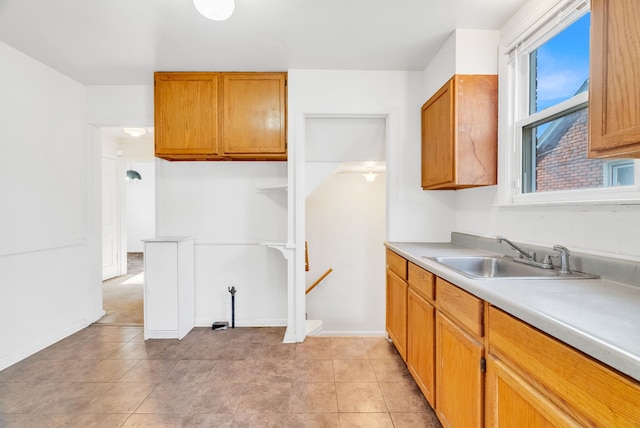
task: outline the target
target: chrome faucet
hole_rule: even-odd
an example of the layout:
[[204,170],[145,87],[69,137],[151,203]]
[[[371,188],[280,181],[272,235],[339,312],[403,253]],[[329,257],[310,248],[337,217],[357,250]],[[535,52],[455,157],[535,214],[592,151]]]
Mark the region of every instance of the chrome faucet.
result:
[[569,266],[569,260],[570,252],[566,247],[556,244],[552,248],[560,254],[552,256],[550,257],[559,257],[561,266],[560,267],[560,273],[565,274],[570,273]]
[[521,258],[523,257],[528,260],[531,261],[535,261],[535,253],[531,252],[526,252],[506,238],[498,235],[497,239],[498,243],[506,242],[504,243],[506,243],[513,249],[518,253],[517,258]]
[[545,269],[552,269],[555,267],[551,262],[549,257],[545,257],[545,259],[541,262],[536,261],[536,256],[535,252],[529,252],[525,251],[519,247],[509,240],[499,235],[496,240],[500,243],[505,242],[513,249],[517,252],[516,256],[512,258],[514,261],[534,266]]

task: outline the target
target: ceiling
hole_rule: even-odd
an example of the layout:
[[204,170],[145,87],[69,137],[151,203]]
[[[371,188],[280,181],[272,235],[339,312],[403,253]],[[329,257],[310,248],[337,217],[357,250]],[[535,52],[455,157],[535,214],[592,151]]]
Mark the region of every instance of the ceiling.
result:
[[0,0],[0,40],[86,85],[151,85],[153,71],[284,71],[290,69],[423,70],[454,29],[498,29],[528,0],[237,0],[234,15],[225,22],[210,21],[199,14],[190,0]]

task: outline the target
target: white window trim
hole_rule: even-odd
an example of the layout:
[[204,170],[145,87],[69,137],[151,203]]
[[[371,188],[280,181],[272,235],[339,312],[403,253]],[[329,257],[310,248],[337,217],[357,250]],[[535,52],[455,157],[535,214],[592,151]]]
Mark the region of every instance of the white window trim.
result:
[[499,169],[498,188],[496,206],[505,207],[513,207],[529,205],[573,205],[640,204],[640,161],[635,161],[635,186],[630,186],[545,192],[521,193],[522,128],[543,118],[588,101],[588,93],[583,93],[540,112],[530,115],[525,104],[518,104],[518,96],[528,83],[529,70],[517,64],[518,57],[529,53],[558,33],[557,27],[571,23],[584,14],[588,1],[584,0],[547,0],[533,12],[524,7],[502,31],[499,70],[499,134],[498,155]]

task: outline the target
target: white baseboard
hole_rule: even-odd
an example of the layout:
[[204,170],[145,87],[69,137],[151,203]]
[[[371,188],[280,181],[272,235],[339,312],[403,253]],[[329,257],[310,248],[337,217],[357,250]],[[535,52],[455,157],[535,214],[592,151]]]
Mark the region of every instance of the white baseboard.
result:
[[[287,327],[287,319],[275,318],[273,319],[253,319],[235,320],[235,327]],[[195,322],[195,327],[207,327],[211,328],[213,322],[222,321],[229,322],[229,326],[231,326],[231,320],[217,319],[218,320],[200,319]]]
[[69,336],[85,328],[91,324],[86,319],[82,319],[75,322],[68,327],[55,333],[39,339],[17,351],[11,352],[0,359],[0,371],[5,369],[12,365],[17,363],[22,360]]

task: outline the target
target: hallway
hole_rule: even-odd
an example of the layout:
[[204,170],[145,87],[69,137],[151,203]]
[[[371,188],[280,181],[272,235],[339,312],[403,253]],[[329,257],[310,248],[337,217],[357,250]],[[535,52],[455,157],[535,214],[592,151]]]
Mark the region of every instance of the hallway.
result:
[[143,312],[144,268],[144,262],[143,253],[127,253],[127,274],[103,281],[103,307],[106,313],[101,319],[96,322],[99,324],[129,326],[142,326],[144,317]]

